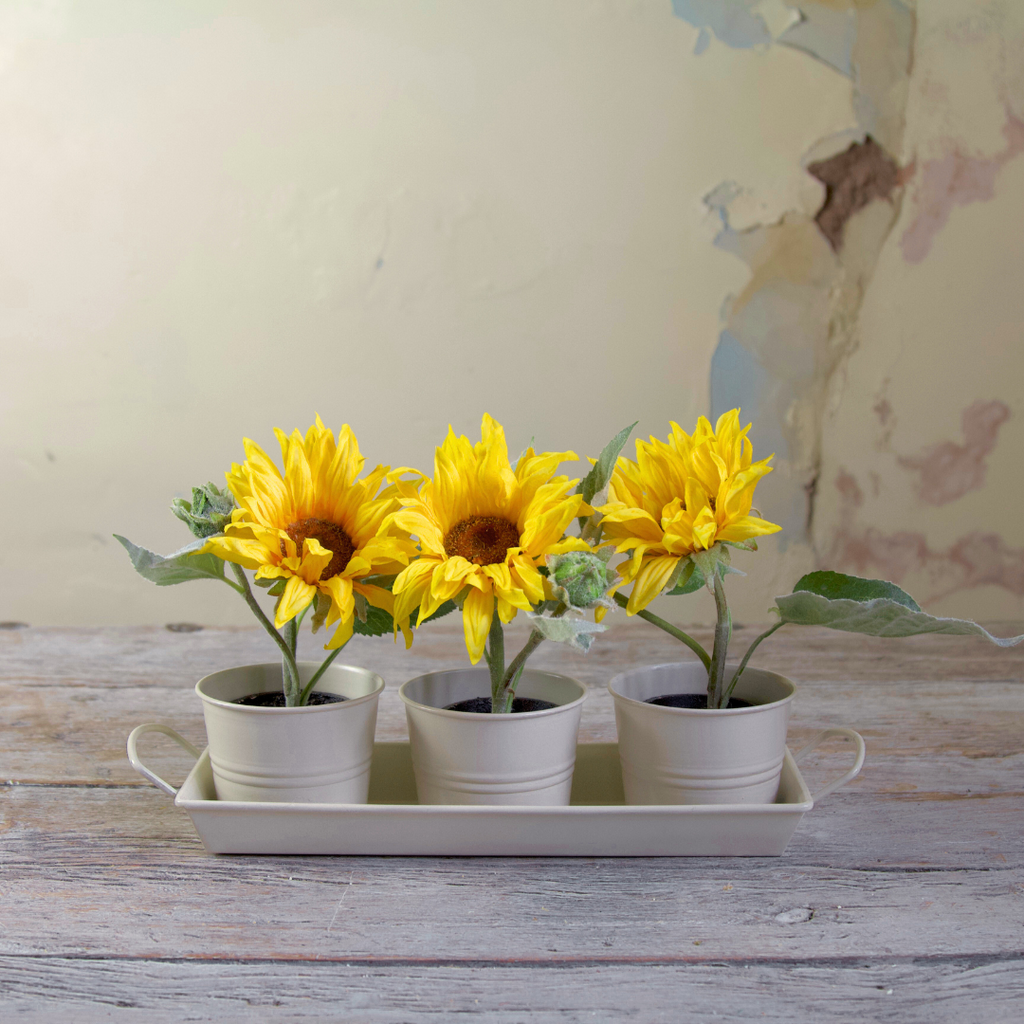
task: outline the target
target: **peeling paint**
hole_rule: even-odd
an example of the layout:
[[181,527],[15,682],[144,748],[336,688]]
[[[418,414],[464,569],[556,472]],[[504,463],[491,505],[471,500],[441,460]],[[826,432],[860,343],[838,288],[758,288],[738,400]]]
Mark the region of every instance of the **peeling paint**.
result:
[[753,9],[759,5],[759,0],[677,0],[672,0],[673,14],[702,30],[694,53],[700,54],[708,47],[711,33],[722,42],[731,47],[744,49],[772,43],[772,36],[763,17]]
[[871,136],[867,136],[864,142],[851,144],[848,149],[828,159],[808,164],[807,171],[826,186],[825,200],[814,220],[835,251],[841,248],[845,223],[855,213],[874,199],[888,199],[898,184],[899,170],[895,161]]
[[805,0],[797,5],[801,16],[798,22],[778,37],[778,43],[798,49],[819,60],[846,76],[853,78],[853,51],[857,35],[858,24],[852,4],[814,2],[810,0]]
[[944,550],[933,550],[922,531],[898,531],[886,533],[874,527],[860,527],[856,521],[858,508],[863,504],[864,495],[856,479],[842,468],[834,481],[840,497],[840,515],[828,561],[834,568],[864,576],[879,576],[900,584],[911,574],[924,574],[930,590],[920,601],[925,606],[960,591],[987,585],[998,586],[1017,596],[1024,596],[1024,548],[1012,548],[997,533],[973,531],[962,536]]
[[[723,307],[725,326],[712,360],[710,390],[712,415],[739,405],[748,417],[757,411],[759,437],[772,440],[780,458],[777,472],[762,484],[763,505],[783,528],[783,542],[810,539],[821,456],[822,423],[832,379],[856,347],[859,310],[883,246],[898,217],[902,195],[896,157],[901,151],[915,21],[913,13],[899,0],[812,0],[787,5],[799,11],[802,19],[779,34],[776,42],[799,49],[851,78],[858,125],[842,138],[818,140],[803,166],[827,188],[824,203],[814,219],[798,209],[787,212],[779,221],[738,230],[730,224],[730,209],[743,192],[742,182],[724,182],[703,200],[723,221],[715,244],[749,265],[752,277],[742,291]],[[758,17],[755,4],[677,4],[674,11],[722,38],[710,12],[744,14],[744,21]],[[837,141],[845,146],[841,153],[832,148]]]
[[904,259],[910,264],[920,263],[927,255],[937,234],[947,222],[954,206],[964,206],[971,203],[991,200],[994,195],[995,179],[1000,169],[1009,161],[1024,152],[1024,122],[1008,110],[1003,132],[1007,145],[1002,152],[991,157],[968,156],[954,148],[941,158],[924,162],[914,197],[916,212],[914,219],[902,236],[901,247]]
[[928,504],[939,506],[949,503],[982,486],[987,468],[984,460],[994,449],[1000,428],[1010,417],[1010,408],[1001,401],[979,401],[972,404],[962,415],[964,445],[947,441],[931,446],[919,455],[898,458],[899,464],[921,474],[916,488],[919,498]]

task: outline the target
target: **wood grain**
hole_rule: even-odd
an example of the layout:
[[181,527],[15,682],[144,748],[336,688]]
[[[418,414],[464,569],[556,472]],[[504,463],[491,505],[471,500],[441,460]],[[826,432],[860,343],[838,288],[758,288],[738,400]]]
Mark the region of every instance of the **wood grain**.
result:
[[[893,643],[813,630],[779,631],[757,662],[793,677],[801,688],[789,735],[794,749],[828,724],[851,726],[867,737],[869,759],[860,778],[806,815],[783,858],[679,859],[237,858],[206,855],[185,815],[129,769],[123,752],[127,731],[144,720],[167,722],[200,746],[205,740],[194,682],[203,674],[233,664],[274,659],[268,642],[257,630],[31,629],[0,631],[0,1003],[4,1021],[177,1021],[250,1020],[441,1021],[457,1015],[504,1022],[734,1019],[1016,1022],[1024,986],[1024,650],[1002,651],[972,639],[928,637]],[[614,716],[605,683],[626,666],[679,659],[679,645],[640,622],[615,625],[587,657],[543,647],[533,663],[580,678],[590,688],[580,737],[593,741],[614,739]],[[422,671],[465,663],[459,623],[447,620],[422,630],[409,653],[385,640],[357,639],[345,659],[373,667],[387,679],[377,736],[405,738],[397,685]],[[851,755],[835,743],[804,772],[813,787],[843,770]],[[189,759],[153,738],[145,756],[156,770],[182,778]]]
[[654,1024],[709,1020],[747,1024],[752,1018],[789,1024],[821,1024],[826,1021],[868,1021],[880,1024],[1018,1024],[1024,989],[1024,965],[997,958],[874,961],[859,957],[826,965],[782,961],[716,965],[667,963],[631,964],[459,965],[361,962],[357,963],[116,960],[103,961],[61,958],[0,958],[0,987],[11,1020],[45,1024],[64,1019],[79,1024],[106,1022],[178,1024],[183,1021],[271,1021],[292,1024],[339,1020],[351,1024],[432,1024],[470,1017],[503,1024],[576,1024],[630,1020]]

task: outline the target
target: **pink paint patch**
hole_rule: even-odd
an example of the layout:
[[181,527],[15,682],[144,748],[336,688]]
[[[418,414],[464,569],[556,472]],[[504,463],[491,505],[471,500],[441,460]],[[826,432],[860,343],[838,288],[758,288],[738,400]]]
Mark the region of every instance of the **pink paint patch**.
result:
[[879,576],[899,584],[912,573],[924,572],[930,580],[932,592],[921,601],[923,606],[961,590],[987,585],[999,586],[1018,596],[1024,596],[1024,549],[1012,549],[997,534],[973,532],[961,537],[945,551],[936,551],[930,548],[923,532],[901,531],[887,535],[874,527],[861,527],[856,524],[857,510],[864,499],[859,484],[851,474],[842,469],[835,483],[840,494],[840,524],[835,533],[831,550],[822,563],[828,567],[862,576]]
[[1008,111],[1003,133],[1007,141],[1007,148],[1000,154],[987,158],[970,157],[955,150],[941,159],[928,161],[922,165],[920,181],[915,198],[917,211],[913,221],[902,236],[901,247],[904,258],[908,263],[920,263],[928,253],[935,237],[946,223],[954,206],[964,206],[974,202],[987,201],[993,198],[996,175],[1005,163],[1024,152],[1024,122]]
[[920,499],[931,505],[940,506],[955,500],[983,485],[986,471],[985,457],[994,449],[1000,428],[1010,415],[1010,408],[999,400],[986,402],[978,400],[963,412],[962,419],[965,444],[961,445],[948,441],[932,446],[919,456],[898,458],[899,464],[921,474],[916,488]]

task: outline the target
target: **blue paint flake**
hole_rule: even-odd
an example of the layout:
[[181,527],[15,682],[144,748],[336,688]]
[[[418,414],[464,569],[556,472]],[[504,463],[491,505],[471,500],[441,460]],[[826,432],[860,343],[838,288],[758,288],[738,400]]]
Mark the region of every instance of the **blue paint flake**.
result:
[[694,52],[698,55],[706,50],[710,39],[709,32],[730,47],[744,49],[772,43],[772,36],[764,20],[752,10],[762,0],[672,0],[673,14],[701,30]]

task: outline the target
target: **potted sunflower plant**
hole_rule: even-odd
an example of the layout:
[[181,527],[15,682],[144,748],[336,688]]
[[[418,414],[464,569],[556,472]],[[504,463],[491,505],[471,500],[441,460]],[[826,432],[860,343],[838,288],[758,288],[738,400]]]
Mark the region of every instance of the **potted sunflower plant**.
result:
[[[527,668],[527,660],[544,640],[564,641],[585,652],[602,626],[586,617],[585,611],[612,604],[607,594],[615,578],[587,538],[591,497],[602,488],[631,427],[618,434],[583,482],[555,474],[560,462],[578,458],[573,452],[536,452],[530,446],[511,464],[502,425],[484,414],[478,444],[450,431],[435,454],[433,478],[412,469],[394,475],[401,507],[389,515],[385,527],[418,539],[419,550],[393,581],[395,622],[417,615],[422,623],[447,601],[455,601],[461,611],[467,654],[472,667],[484,659],[486,667],[435,671],[407,681],[399,690],[406,709],[415,777],[420,803],[557,805],[569,802],[579,720],[586,687],[570,677]],[[523,649],[507,659],[504,629],[521,611],[529,617],[532,628]],[[566,533],[577,519],[583,529],[577,537]]]
[[[729,660],[732,625],[724,580],[740,571],[732,565],[731,551],[756,552],[756,538],[779,531],[752,507],[756,485],[770,470],[770,457],[754,462],[748,426],[741,429],[738,408],[721,416],[714,427],[702,416],[690,436],[673,422],[667,440],[636,441],[636,461],[620,456],[611,475],[606,503],[596,506],[598,545],[626,557],[617,568],[622,578],[611,589],[617,604],[675,637],[692,652],[696,660],[636,668],[614,677],[609,687],[614,699],[626,802],[648,804],[772,802],[776,797],[785,752],[786,728],[796,688],[787,677],[747,666],[757,647],[784,625],[811,625],[881,637],[903,637],[928,633],[981,636],[1003,647],[1019,644],[1024,637],[996,638],[973,621],[929,616],[907,593],[892,583],[829,571],[812,572],[799,579],[792,593],[776,598],[773,624],[754,640],[739,660]],[[705,587],[713,595],[717,613],[712,651],[647,608],[657,595],[688,595]]]
[[[247,605],[278,649],[279,660],[216,671],[198,681],[196,691],[202,701],[216,792],[219,799],[349,803],[366,801],[378,698],[385,684],[379,675],[364,668],[333,663],[353,634],[392,635],[394,599],[385,582],[407,566],[416,551],[415,543],[395,529],[382,536],[381,526],[400,506],[396,489],[387,482],[389,467],[380,465],[361,477],[364,464],[355,435],[346,424],[335,438],[318,417],[306,433],[276,431],[281,447],[283,474],[260,445],[245,439],[245,462],[231,466],[225,490],[211,484],[193,489],[191,501],[176,498],[171,509],[193,532],[194,542],[164,557],[117,536],[140,575],[162,587],[194,580],[212,580],[231,588]],[[333,627],[322,663],[296,660],[298,632],[307,617],[314,632]],[[272,620],[257,601],[252,586],[265,589],[276,601]],[[398,619],[410,642],[406,617]],[[129,740],[130,757],[137,736]]]

